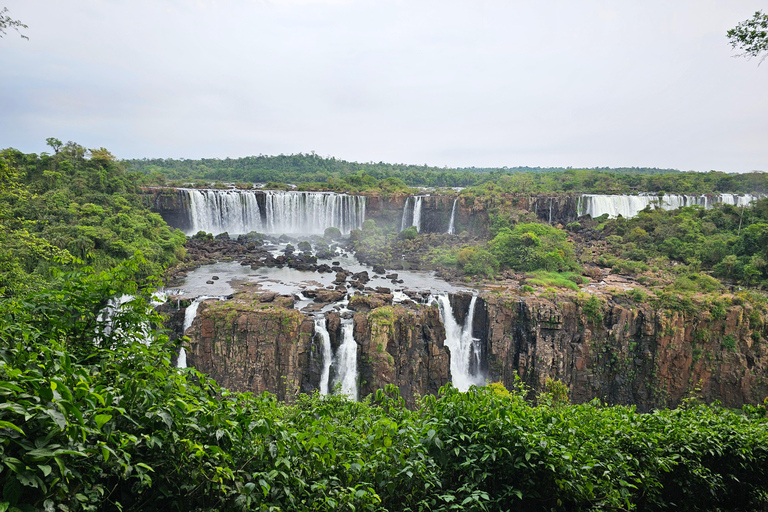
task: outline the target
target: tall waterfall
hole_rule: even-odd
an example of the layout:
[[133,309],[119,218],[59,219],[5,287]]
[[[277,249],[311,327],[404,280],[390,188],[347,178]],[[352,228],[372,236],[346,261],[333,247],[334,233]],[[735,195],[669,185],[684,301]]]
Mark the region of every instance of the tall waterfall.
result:
[[416,227],[417,231],[421,233],[421,215],[424,196],[412,196],[407,198],[404,207],[401,222],[401,231],[405,230],[408,227],[412,226]]
[[453,203],[449,225],[447,233],[450,234],[455,234],[455,227],[454,223],[455,219],[455,215],[457,206],[458,198],[456,198]]
[[261,228],[261,215],[257,199],[257,191],[183,189],[187,197],[187,204],[191,228],[188,235],[203,231],[216,235],[224,232],[235,233],[247,233]]
[[337,227],[344,235],[355,229],[360,229],[365,219],[365,197],[325,192],[268,191],[214,190],[180,189],[184,193],[190,221],[189,236],[201,230],[215,235],[225,232],[232,234],[239,234],[255,231],[272,234],[294,233],[309,234],[322,234],[327,227]]
[[626,218],[634,217],[642,210],[652,204],[666,210],[672,210],[683,207],[696,205],[706,208],[711,208],[714,204],[723,203],[738,206],[747,206],[752,202],[764,196],[760,194],[733,194],[691,195],[666,194],[661,197],[653,194],[627,195],[584,194],[579,198],[577,210],[579,216],[588,214],[594,218],[607,213],[609,217],[614,218],[620,215]]
[[357,344],[353,336],[354,324],[351,319],[342,321],[342,341],[337,350],[336,359],[336,377],[333,385],[341,383],[341,392],[354,400],[357,400]]
[[321,374],[319,386],[321,395],[329,395],[329,385],[330,369],[332,362],[332,353],[330,341],[330,336],[327,327],[326,319],[322,316],[317,316],[314,321],[316,334],[320,337],[322,346],[323,368]]
[[471,385],[484,385],[484,378],[480,373],[480,366],[481,349],[479,340],[472,336],[472,326],[477,297],[473,296],[470,303],[464,325],[457,324],[448,295],[438,295],[437,299],[441,318],[446,329],[446,344],[450,352],[450,366],[453,385],[461,391],[467,391]]
[[413,221],[412,225],[416,228],[418,232],[421,232],[421,216],[423,201],[423,196],[416,196],[415,199],[413,214]]
[[327,227],[337,227],[343,234],[347,234],[354,229],[360,229],[365,219],[365,197],[342,194],[314,192],[295,192],[267,191],[265,199],[265,221],[262,230],[266,233],[287,233],[322,234]]

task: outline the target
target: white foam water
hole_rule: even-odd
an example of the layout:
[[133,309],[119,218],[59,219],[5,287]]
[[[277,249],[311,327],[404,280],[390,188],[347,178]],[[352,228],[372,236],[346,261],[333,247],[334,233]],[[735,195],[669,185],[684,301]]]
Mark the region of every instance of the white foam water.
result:
[[[214,190],[180,189],[185,195],[185,203],[189,218],[189,235],[202,231],[215,235],[225,232],[232,234],[242,234],[254,231],[270,234],[323,234],[326,228],[336,227],[346,236],[352,229],[360,229],[365,219],[366,197],[325,192]],[[259,205],[260,197],[263,202],[263,209]]]
[[354,338],[354,327],[353,320],[342,320],[342,341],[337,350],[336,359],[336,377],[334,381],[334,387],[340,383],[340,392],[346,395],[353,400],[357,400],[357,344]]
[[710,208],[715,204],[722,203],[737,206],[747,206],[754,201],[764,196],[760,194],[730,194],[696,195],[667,194],[660,196],[651,194],[627,195],[585,194],[579,197],[577,212],[579,216],[588,214],[594,218],[606,214],[611,218],[615,218],[620,215],[626,218],[634,217],[647,206],[656,207],[666,210],[672,210],[684,207],[697,205],[706,208]]
[[332,353],[330,341],[330,336],[327,327],[326,319],[322,316],[316,316],[314,322],[316,335],[320,337],[322,350],[323,364],[323,368],[321,374],[319,386],[321,395],[329,395],[329,385],[330,369],[332,362]]
[[448,295],[440,295],[435,298],[438,303],[441,319],[446,329],[446,345],[450,352],[450,366],[452,378],[452,383],[459,391],[467,391],[471,385],[484,385],[484,379],[480,372],[480,341],[472,336],[472,326],[477,296],[472,296],[463,327],[457,323]]

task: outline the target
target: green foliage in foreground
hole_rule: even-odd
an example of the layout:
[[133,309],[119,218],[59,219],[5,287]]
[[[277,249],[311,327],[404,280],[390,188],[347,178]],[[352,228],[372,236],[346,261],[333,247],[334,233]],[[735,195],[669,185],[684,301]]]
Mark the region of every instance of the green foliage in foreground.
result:
[[[569,406],[561,395],[530,405],[520,392],[509,393],[496,385],[461,393],[448,385],[438,397],[426,396],[415,411],[405,409],[395,387],[357,404],[339,396],[299,396],[294,404],[280,404],[271,396],[227,392],[193,369],[180,370],[170,367],[168,339],[151,330],[157,318],[147,311],[147,291],[130,284],[141,262],[131,260],[111,271],[65,275],[56,289],[0,303],[0,481],[2,510],[269,510],[273,511],[338,510],[444,511],[455,510],[577,510],[616,509],[753,510],[768,504],[768,427],[764,406],[748,407],[741,413],[704,405],[640,415],[629,407],[605,407],[597,403]],[[108,298],[125,293],[135,296],[107,321],[99,315]]]

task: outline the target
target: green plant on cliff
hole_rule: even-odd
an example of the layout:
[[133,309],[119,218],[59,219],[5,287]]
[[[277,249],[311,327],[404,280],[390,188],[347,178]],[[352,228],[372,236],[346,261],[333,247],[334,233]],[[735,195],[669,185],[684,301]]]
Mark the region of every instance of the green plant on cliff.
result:
[[585,301],[583,295],[579,298],[582,302],[582,310],[587,319],[594,324],[601,324],[603,320],[602,310],[604,303],[596,295],[592,294]]
[[523,271],[545,270],[550,271],[560,271],[577,270],[579,266],[574,257],[572,244],[567,241],[567,234],[563,231],[545,224],[531,223],[523,223],[510,228],[501,228],[498,233],[489,243],[489,250],[498,260],[502,267]]

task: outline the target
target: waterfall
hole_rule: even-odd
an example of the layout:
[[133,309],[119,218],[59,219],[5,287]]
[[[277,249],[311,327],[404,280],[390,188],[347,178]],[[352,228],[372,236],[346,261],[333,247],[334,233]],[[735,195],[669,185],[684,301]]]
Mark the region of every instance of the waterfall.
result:
[[552,208],[553,198],[550,198],[549,201],[549,205],[548,224],[551,225],[552,223]]
[[327,227],[336,227],[346,236],[352,229],[361,229],[365,218],[365,197],[343,194],[316,192],[299,192],[265,191],[265,211],[264,232],[276,234],[283,233],[322,234]]
[[455,234],[455,228],[454,223],[455,219],[455,215],[457,204],[458,198],[456,198],[453,203],[449,225],[447,233],[450,234]]
[[224,232],[235,233],[244,233],[261,230],[261,217],[257,199],[257,191],[183,189],[187,196],[187,204],[190,221],[190,235],[202,231],[216,235]]
[[421,232],[421,215],[423,199],[423,196],[416,196],[414,205],[413,214],[413,220],[412,225],[415,226],[418,232]]
[[456,321],[448,295],[439,295],[437,299],[441,317],[446,331],[446,345],[450,352],[450,366],[453,385],[461,391],[467,391],[471,385],[484,385],[484,380],[480,373],[481,353],[479,340],[472,336],[472,325],[477,297],[473,296],[470,303],[464,325],[459,325]]
[[648,206],[657,207],[667,210],[672,210],[684,207],[697,205],[705,208],[709,208],[718,203],[731,204],[737,206],[746,206],[763,196],[759,194],[731,194],[697,195],[667,194],[660,196],[649,194],[627,195],[584,194],[579,199],[578,215],[584,215],[588,214],[594,218],[607,213],[609,217],[614,218],[620,215],[626,218],[634,217],[642,210]]
[[401,226],[400,231],[401,231],[405,230],[408,226],[407,221],[409,208],[408,208],[411,201],[412,197],[408,197],[405,202],[404,205],[401,223]]
[[405,230],[408,227],[412,226],[416,227],[417,231],[421,233],[421,215],[423,200],[425,196],[412,196],[407,198],[404,207],[401,222],[401,231]]
[[[240,234],[256,231],[273,234],[293,233],[310,234],[322,234],[327,227],[336,227],[345,235],[354,229],[360,229],[365,219],[365,197],[324,192],[266,191],[213,190],[181,189],[185,196],[185,202],[190,222],[189,235],[204,231],[215,235],[225,232],[232,234]],[[264,209],[259,207],[259,197],[263,198]]]
[[[190,328],[195,318],[196,318],[198,309],[202,301],[210,299],[215,299],[224,300],[224,297],[210,296],[201,296],[194,299],[194,301],[186,308],[182,331],[182,335]],[[186,352],[183,346],[181,346],[179,352],[177,359],[177,368],[187,368],[187,361]]]
[[315,333],[320,337],[322,344],[323,367],[319,385],[321,395],[329,395],[329,383],[330,369],[332,361],[332,353],[330,341],[330,336],[327,327],[326,319],[322,316],[317,316],[314,321],[315,325]]
[[342,321],[342,341],[337,350],[336,359],[336,377],[334,385],[341,383],[341,392],[354,400],[357,400],[357,344],[353,336],[354,324],[351,319]]

